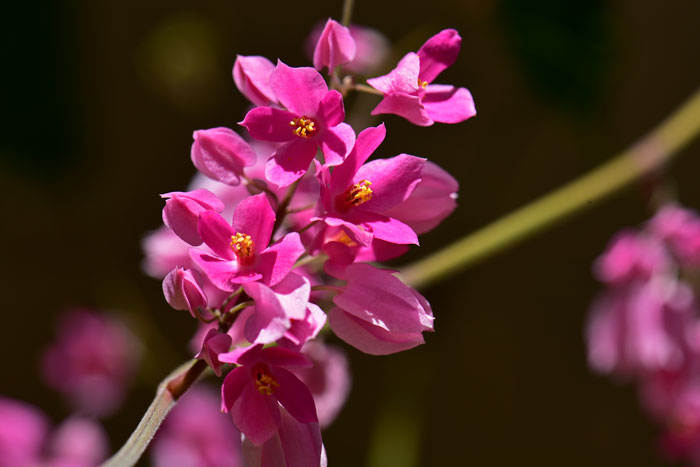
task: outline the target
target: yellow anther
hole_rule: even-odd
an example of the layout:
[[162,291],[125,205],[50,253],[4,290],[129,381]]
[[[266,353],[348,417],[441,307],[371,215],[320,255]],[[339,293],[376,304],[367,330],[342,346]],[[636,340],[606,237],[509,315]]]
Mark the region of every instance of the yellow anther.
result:
[[261,394],[269,396],[273,394],[276,388],[280,387],[279,383],[272,376],[269,372],[269,369],[264,365],[257,365],[254,369],[255,383],[257,389]]
[[298,137],[308,138],[313,135],[316,130],[314,121],[308,117],[302,116],[290,121],[290,126],[295,127],[294,132]]
[[424,89],[427,88],[429,82],[418,79],[418,85]]
[[237,233],[231,237],[230,246],[238,258],[239,262],[244,265],[248,265],[252,263],[254,254],[254,243],[250,236],[242,233]]
[[368,180],[363,180],[352,186],[337,198],[336,203],[336,207],[341,211],[345,211],[354,206],[358,206],[370,200],[371,200],[373,191],[370,187],[372,183]]

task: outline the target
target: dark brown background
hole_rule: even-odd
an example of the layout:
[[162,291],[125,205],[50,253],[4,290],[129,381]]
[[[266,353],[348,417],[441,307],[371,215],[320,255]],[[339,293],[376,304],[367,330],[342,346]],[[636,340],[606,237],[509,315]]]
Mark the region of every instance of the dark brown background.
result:
[[[235,53],[281,58],[293,66],[307,65],[301,46],[315,21],[340,14],[341,2],[315,0],[303,2],[173,1],[43,1],[2,6],[2,132],[0,152],[2,275],[2,324],[0,330],[0,393],[38,404],[58,421],[68,413],[58,397],[41,385],[35,364],[59,311],[77,304],[126,311],[151,347],[127,408],[106,423],[114,446],[122,442],[147,405],[156,382],[184,357],[194,322],[185,314],[168,309],[157,282],[140,273],[140,237],[160,223],[160,193],[183,189],[193,171],[188,157],[192,130],[222,125],[236,126],[247,105],[233,85],[230,73]],[[332,466],[366,465],[377,430],[416,435],[408,445],[398,437],[399,453],[417,452],[416,465],[665,466],[655,451],[656,430],[638,407],[634,389],[591,374],[586,365],[582,328],[587,307],[599,287],[590,275],[590,264],[616,230],[642,222],[649,214],[642,189],[632,188],[574,219],[426,291],[437,317],[435,332],[420,349],[378,359],[350,350],[355,382],[348,405],[324,436]],[[427,37],[446,27],[458,28],[464,40],[458,63],[442,75],[439,81],[468,87],[475,97],[479,116],[465,123],[418,129],[397,117],[387,116],[388,138],[379,151],[380,157],[406,152],[430,158],[452,172],[461,183],[460,208],[437,231],[425,236],[412,259],[434,250],[599,165],[655,125],[700,84],[700,3],[693,1],[434,0],[414,3],[357,0],[355,22],[381,29],[397,44],[397,54],[417,49]],[[700,143],[686,149],[670,172],[682,202],[700,209]],[[395,456],[392,465],[409,465]]]

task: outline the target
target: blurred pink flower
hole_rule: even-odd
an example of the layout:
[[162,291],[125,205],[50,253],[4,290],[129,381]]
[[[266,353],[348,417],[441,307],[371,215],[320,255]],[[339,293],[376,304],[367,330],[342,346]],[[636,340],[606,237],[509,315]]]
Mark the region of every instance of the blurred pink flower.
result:
[[649,222],[650,230],[663,240],[667,242],[675,257],[681,265],[687,265],[696,267],[700,266],[700,218],[696,212],[673,204],[663,206]]
[[648,280],[653,276],[663,272],[671,266],[670,260],[662,242],[655,237],[627,230],[623,230],[612,238],[604,253],[596,261],[594,265],[594,273],[599,280],[606,283],[622,285],[635,280]]
[[351,377],[348,360],[343,351],[338,347],[325,344],[317,340],[312,340],[305,344],[301,351],[313,362],[313,367],[303,368],[296,368],[292,370],[306,385],[313,395],[321,428],[325,428],[333,422],[345,403],[349,394],[351,385]]
[[135,371],[140,355],[140,343],[121,321],[110,315],[90,311],[83,309],[74,309],[63,315],[59,324],[55,340],[44,352],[41,362],[41,372],[44,379],[49,386],[66,396],[74,408],[98,416],[110,415],[121,406],[127,389]]
[[220,412],[220,399],[217,393],[208,387],[200,384],[190,389],[181,399],[165,420],[153,441],[151,449],[151,460],[156,467],[236,467],[243,466],[240,449],[240,434],[228,417]]
[[49,420],[39,409],[26,403],[0,396],[0,467],[93,467],[102,462],[107,456],[108,446],[106,435],[100,425],[88,419],[75,417],[69,418],[51,432]]

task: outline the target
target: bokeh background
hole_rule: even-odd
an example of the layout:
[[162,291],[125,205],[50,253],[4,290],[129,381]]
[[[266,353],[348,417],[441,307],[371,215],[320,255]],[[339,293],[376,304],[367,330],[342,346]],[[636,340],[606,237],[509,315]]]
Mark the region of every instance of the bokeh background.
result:
[[[0,393],[36,404],[58,421],[68,414],[66,405],[40,381],[36,364],[61,312],[75,305],[120,311],[146,344],[141,369],[126,407],[105,423],[113,448],[121,445],[146,408],[158,381],[189,355],[186,346],[195,326],[190,316],[167,307],[159,283],[141,272],[141,237],[160,224],[161,193],[184,189],[194,171],[189,159],[192,130],[217,126],[237,127],[248,105],[232,83],[231,68],[236,54],[279,57],[292,66],[308,65],[303,48],[307,34],[317,21],[340,16],[341,1],[270,2],[126,0],[110,2],[40,0],[4,4],[0,32],[2,117],[0,155],[2,273],[2,323],[0,327]],[[582,329],[588,305],[600,287],[590,275],[591,263],[618,229],[639,224],[650,215],[645,184],[639,184],[553,229],[424,291],[436,311],[436,331],[422,347],[395,356],[370,357],[348,348],[355,382],[348,404],[323,437],[333,466],[531,465],[536,466],[666,466],[655,448],[658,431],[639,408],[634,388],[591,373],[587,367]],[[419,47],[426,38],[446,27],[456,27],[464,38],[459,59],[439,80],[471,89],[479,115],[463,124],[416,128],[398,117],[386,116],[388,135],[379,156],[405,152],[427,157],[449,170],[461,182],[459,208],[441,227],[426,236],[404,262],[429,253],[597,166],[649,130],[700,85],[700,3],[695,1],[432,0],[428,2],[356,1],[354,22],[382,30],[394,44],[396,57]],[[686,148],[667,173],[681,203],[700,209],[700,142]]]

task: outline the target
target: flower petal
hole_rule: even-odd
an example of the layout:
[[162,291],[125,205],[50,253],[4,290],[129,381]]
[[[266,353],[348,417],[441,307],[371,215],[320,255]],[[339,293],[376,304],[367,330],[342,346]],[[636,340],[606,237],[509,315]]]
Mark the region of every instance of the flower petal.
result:
[[252,137],[259,140],[275,142],[286,142],[299,138],[294,133],[290,124],[298,115],[284,110],[268,107],[256,107],[249,111],[240,125],[246,128]]
[[339,308],[334,308],[327,313],[329,324],[336,336],[364,353],[375,355],[386,355],[410,349],[425,342],[421,333],[402,333],[390,332],[347,313]]
[[298,421],[302,423],[309,423],[318,422],[315,406],[312,394],[303,382],[299,380],[296,376],[287,370],[278,367],[271,370],[273,376],[279,384],[279,388],[275,391],[275,395],[284,408]]
[[356,52],[356,44],[348,28],[329,18],[317,42],[313,55],[313,63],[315,68],[320,70],[326,66],[329,70],[329,74],[333,71],[336,66],[350,62],[354,59]]
[[232,228],[236,233],[249,235],[254,243],[254,251],[257,255],[268,247],[275,221],[275,213],[272,209],[265,193],[260,194],[248,197],[242,200],[236,207],[233,215]]
[[209,254],[195,248],[190,248],[188,251],[190,258],[199,269],[202,270],[215,287],[230,292],[234,291],[237,287],[237,283],[241,280],[236,263],[231,260],[225,260]]
[[426,159],[405,154],[401,154],[392,158],[374,160],[360,167],[353,180],[354,184],[364,180],[371,181],[372,198],[360,206],[360,209],[369,211],[382,212],[395,206],[408,198],[420,182]]
[[466,120],[476,115],[476,111],[473,99],[469,91],[465,88],[454,88],[453,86],[441,85],[429,85],[426,90],[426,93],[423,99],[423,106],[429,117],[436,122],[445,123],[458,123]]
[[226,375],[221,388],[221,396],[222,404],[221,408],[222,412],[228,412],[233,406],[236,401],[240,396],[247,383],[252,383],[252,379],[248,370],[243,367],[236,367]]
[[336,167],[331,174],[330,179],[330,195],[335,196],[343,192],[353,184],[352,180],[359,169],[385,139],[386,131],[383,123],[375,127],[370,127],[364,130],[358,135],[352,150],[343,163]]
[[416,54],[420,57],[420,71],[419,78],[424,81],[431,82],[445,69],[450,66],[456,61],[461,45],[461,38],[456,30],[452,29],[446,29],[427,40]]
[[418,92],[419,88],[418,82],[420,66],[420,59],[417,54],[410,52],[401,59],[395,68],[389,74],[379,77],[366,80],[369,85],[385,94],[398,93],[403,93],[410,94]]
[[[417,236],[413,230],[407,225],[398,220],[379,214],[367,211],[356,210],[347,213],[345,217],[349,222],[358,226],[362,230],[371,232],[372,238],[383,240],[391,243],[402,244],[419,244]],[[363,246],[370,246],[370,244],[363,244]]]
[[261,394],[256,388],[254,384],[248,384],[244,388],[241,394],[232,407],[231,412],[234,423],[240,431],[246,435],[254,444],[259,445],[270,439],[276,433],[280,423],[280,409],[277,401],[274,397]]
[[221,215],[211,210],[200,213],[198,224],[198,232],[204,243],[223,259],[230,260],[234,259],[235,255],[230,245],[232,236],[236,233],[233,227],[227,223]]
[[431,126],[434,122],[429,116],[424,108],[420,96],[411,95],[404,93],[394,93],[385,95],[383,99],[371,112],[372,115],[385,114],[393,114],[398,115],[406,119],[413,124],[420,126]]
[[296,261],[306,251],[301,241],[299,234],[295,232],[291,232],[283,237],[280,241],[266,249],[259,257],[256,264],[256,270],[262,274],[262,281],[266,284],[273,286],[281,281],[288,275]]
[[245,56],[237,55],[232,72],[234,81],[240,92],[254,104],[258,106],[266,106],[272,103],[276,103],[277,99],[270,85],[270,76],[274,70],[275,66],[271,61],[264,57],[260,56]]
[[345,123],[340,123],[339,125],[327,129],[322,136],[319,142],[323,153],[326,165],[334,166],[340,164],[344,160],[355,144],[355,133],[351,126]]
[[319,113],[326,127],[333,127],[343,122],[345,115],[342,94],[335,90],[330,90],[323,98],[320,103]]
[[292,68],[278,60],[276,68],[271,75],[270,82],[272,88],[280,103],[287,109],[298,116],[316,117],[318,112],[320,103],[328,91],[327,85],[321,74],[313,68],[309,67]]
[[317,144],[313,141],[295,137],[297,139],[279,147],[267,162],[265,168],[265,176],[267,180],[281,188],[288,186],[300,178],[307,172],[312,161],[317,151]]

